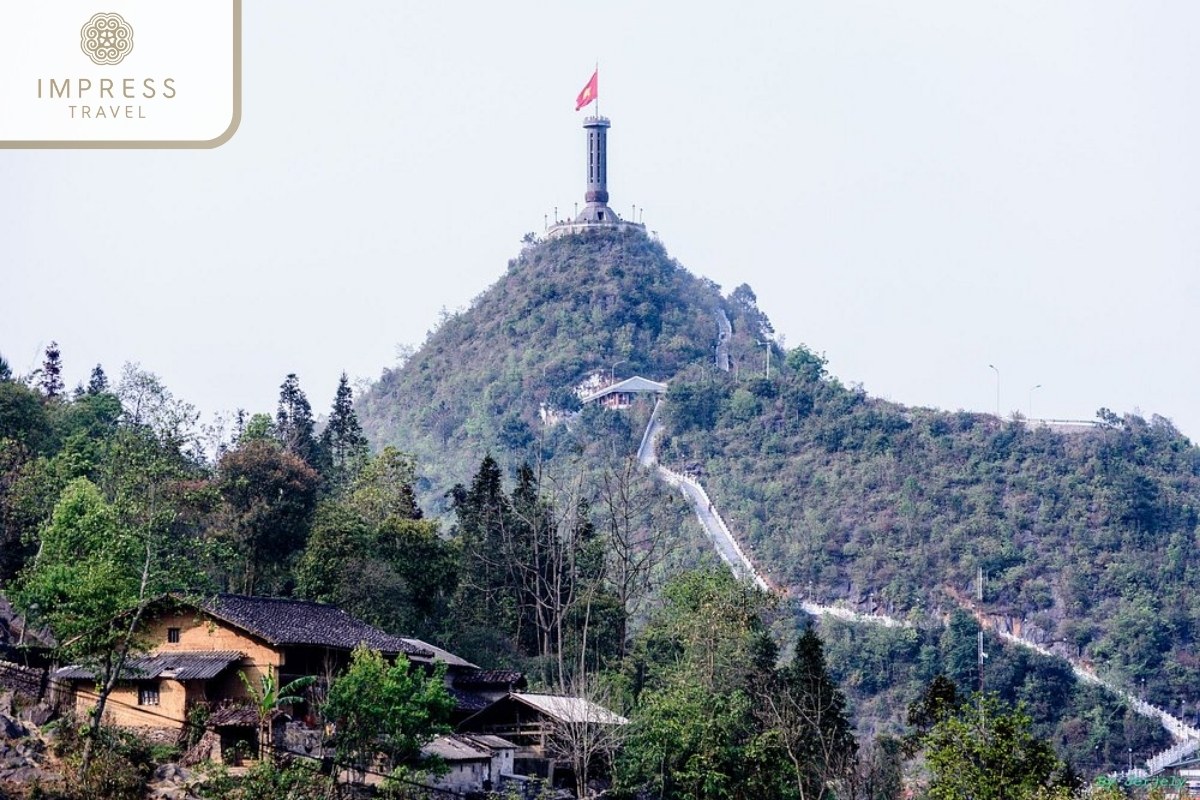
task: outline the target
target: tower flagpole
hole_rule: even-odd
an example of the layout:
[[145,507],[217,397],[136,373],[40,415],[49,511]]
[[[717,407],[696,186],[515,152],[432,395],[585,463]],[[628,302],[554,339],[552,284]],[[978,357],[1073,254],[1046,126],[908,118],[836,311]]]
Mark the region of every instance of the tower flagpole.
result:
[[597,85],[595,103],[596,105],[595,114],[598,119],[600,116],[599,108],[598,89],[598,58],[595,63],[596,87]]

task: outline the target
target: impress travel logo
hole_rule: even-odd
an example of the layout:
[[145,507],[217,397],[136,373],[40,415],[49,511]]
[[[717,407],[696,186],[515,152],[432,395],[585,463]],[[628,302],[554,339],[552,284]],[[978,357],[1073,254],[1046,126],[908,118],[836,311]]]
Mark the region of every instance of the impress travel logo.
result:
[[81,33],[81,48],[96,65],[119,64],[133,48],[133,29],[118,13],[96,13],[83,27]]
[[118,0],[121,6],[98,9],[96,0],[0,0],[0,9],[9,30],[21,30],[22,36],[0,52],[0,148],[213,148],[226,142],[235,134],[241,116],[241,0]]

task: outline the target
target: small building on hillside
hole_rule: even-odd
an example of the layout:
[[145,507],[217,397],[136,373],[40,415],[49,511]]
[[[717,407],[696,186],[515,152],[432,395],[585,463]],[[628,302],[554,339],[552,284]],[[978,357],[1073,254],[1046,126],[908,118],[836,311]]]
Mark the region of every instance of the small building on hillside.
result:
[[[354,618],[334,606],[303,600],[224,594],[198,601],[171,597],[160,600],[148,612],[141,632],[152,645],[148,653],[129,660],[122,672],[122,679],[108,699],[106,721],[123,727],[182,730],[191,709],[199,704],[214,708],[247,701],[249,695],[240,673],[255,687],[270,670],[280,685],[312,675],[322,681],[347,667],[352,650],[363,643],[392,659],[402,654],[411,662],[429,669],[439,660],[447,665],[446,683],[452,690],[457,679],[484,671],[460,657],[422,641],[392,635]],[[54,673],[53,682],[70,696],[66,700],[82,714],[96,704],[95,674],[83,666],[68,666]],[[463,692],[473,701],[458,711],[461,718],[474,713],[481,700],[474,695],[492,685],[482,679]],[[310,714],[306,702],[291,710],[293,718],[304,721]]]
[[422,756],[440,758],[449,769],[430,783],[434,787],[462,793],[492,791],[499,788],[504,779],[512,776],[516,745],[496,736],[454,734],[439,737],[422,748]]
[[514,770],[519,773],[541,777],[554,785],[569,785],[573,780],[570,771],[570,764],[562,759],[562,750],[572,748],[572,742],[589,741],[598,753],[604,746],[604,740],[609,739],[615,742],[616,737],[606,737],[603,729],[629,724],[627,719],[598,704],[582,698],[554,695],[513,692],[460,724],[458,732],[470,735],[480,734],[496,736],[513,743],[517,748],[514,754]]
[[456,725],[511,693],[523,691],[527,688],[527,680],[521,672],[509,670],[477,670],[448,672],[448,688],[456,703],[455,718],[451,721]]
[[607,408],[614,409],[622,409],[630,407],[638,397],[646,397],[653,400],[665,394],[668,388],[666,384],[656,382],[639,376],[635,376],[630,378],[614,383],[581,399],[584,404],[597,403]]

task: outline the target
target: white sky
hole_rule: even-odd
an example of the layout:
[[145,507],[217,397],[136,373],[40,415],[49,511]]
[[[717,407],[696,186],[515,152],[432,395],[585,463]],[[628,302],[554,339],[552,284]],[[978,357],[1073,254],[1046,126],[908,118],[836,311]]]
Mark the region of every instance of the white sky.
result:
[[994,411],[999,367],[1002,411],[1027,413],[1031,386],[1034,416],[1090,419],[1099,406],[1171,417],[1186,434],[1200,437],[1193,313],[1199,293],[1200,4],[1189,2],[792,2],[704,5],[693,2],[481,3],[363,0],[346,4],[249,0],[244,7],[244,120],[232,142],[214,151],[0,151],[0,350],[20,373],[37,367],[45,343],[59,340],[71,386],[100,361],[114,378],[127,359],[159,374],[174,392],[205,410],[273,411],[283,377],[296,371],[317,413],[327,412],[340,371],[375,378],[401,343],[419,343],[443,307],[462,307],[499,277],[525,231],[539,231],[556,204],[564,217],[583,194],[583,133],[572,103],[599,57],[601,111],[611,118],[609,178],[613,209],[626,216],[635,202],[681,264],[729,289],[747,281],[789,345],[803,342],[827,354],[834,375],[903,404]]

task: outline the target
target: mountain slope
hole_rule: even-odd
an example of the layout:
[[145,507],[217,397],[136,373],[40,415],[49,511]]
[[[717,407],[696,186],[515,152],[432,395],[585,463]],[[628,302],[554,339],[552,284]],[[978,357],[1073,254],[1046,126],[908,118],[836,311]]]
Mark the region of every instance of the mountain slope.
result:
[[[983,414],[908,408],[872,398],[826,374],[823,358],[800,346],[786,353],[760,342],[772,332],[747,286],[722,297],[718,286],[688,273],[643,234],[602,232],[530,245],[466,312],[450,317],[402,367],[388,372],[358,404],[364,427],[376,446],[392,444],[417,455],[426,480],[421,503],[432,512],[453,483],[466,481],[489,450],[506,462],[571,455],[588,448],[592,457],[629,457],[637,446],[649,409],[612,412],[586,408],[571,424],[543,426],[538,409],[577,407],[573,389],[592,373],[669,381],[660,459],[697,470],[718,507],[764,573],[795,595],[812,595],[934,621],[969,603],[977,569],[987,576],[982,611],[1064,653],[1088,659],[1163,707],[1194,715],[1200,701],[1200,558],[1200,451],[1162,418],[1117,417],[1103,409],[1097,427],[1069,435]],[[962,662],[952,670],[973,686],[974,634],[942,642],[941,656],[917,644],[911,665],[899,650],[887,669],[910,696],[912,682],[948,669],[947,652]],[[1015,669],[992,669],[984,685],[1013,692]],[[1084,751],[1096,730],[1073,724],[1071,748]],[[867,661],[842,665],[844,674],[869,674]],[[715,357],[728,354],[730,372],[715,368]],[[885,702],[891,719],[907,699]],[[861,648],[847,647],[847,659],[867,658]],[[677,517],[680,532],[691,529],[685,513]]]
[[[640,232],[599,232],[546,241],[526,248],[497,283],[477,297],[468,310],[448,318],[401,368],[386,372],[357,405],[366,432],[376,446],[392,444],[417,455],[432,499],[469,477],[486,451],[526,455],[538,449],[552,455],[562,431],[544,431],[538,415],[540,405],[574,408],[573,389],[591,373],[619,378],[636,374],[658,381],[668,380],[690,365],[711,362],[718,335],[718,309],[738,317],[738,304],[723,299],[716,284],[694,277],[668,257],[663,247]],[[629,436],[642,432],[620,418],[608,422],[629,425]]]
[[[977,569],[987,577],[982,612],[1068,655],[1090,659],[1165,708],[1196,702],[1200,675],[1200,560],[1195,553],[1200,515],[1200,451],[1162,418],[1117,417],[1103,410],[1099,425],[1068,434],[979,414],[907,408],[868,397],[823,375],[820,360],[799,348],[771,381],[674,384],[668,397],[665,456],[702,462],[707,475],[706,487],[761,569],[773,580],[797,593],[847,600],[863,609],[940,616],[973,603]],[[689,398],[688,406],[669,405],[676,393]]]

